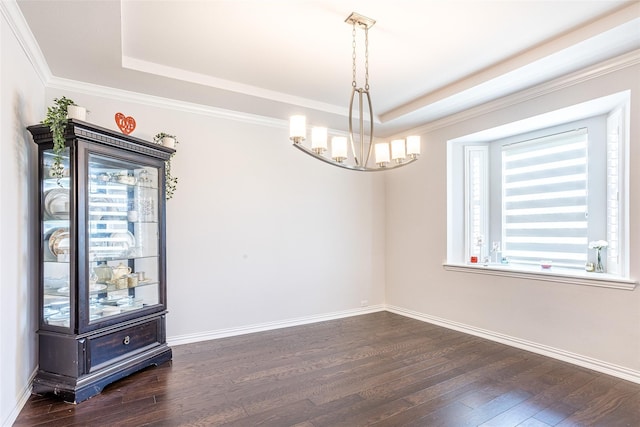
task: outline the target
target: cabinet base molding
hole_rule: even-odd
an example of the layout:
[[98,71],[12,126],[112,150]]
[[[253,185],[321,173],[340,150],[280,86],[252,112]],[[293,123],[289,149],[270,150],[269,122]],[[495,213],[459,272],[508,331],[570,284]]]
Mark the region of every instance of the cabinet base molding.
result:
[[150,366],[157,366],[172,360],[172,350],[165,343],[118,363],[77,379],[43,371],[38,372],[33,382],[32,393],[37,395],[54,394],[67,402],[76,404],[88,399],[100,393],[104,387],[131,374]]

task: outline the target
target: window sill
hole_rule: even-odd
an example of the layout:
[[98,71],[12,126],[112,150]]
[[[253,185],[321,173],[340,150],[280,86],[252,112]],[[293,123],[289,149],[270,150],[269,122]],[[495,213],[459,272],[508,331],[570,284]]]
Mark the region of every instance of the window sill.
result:
[[634,290],[637,284],[637,281],[622,277],[604,273],[596,273],[584,272],[568,269],[554,268],[547,270],[542,270],[535,267],[503,265],[504,264],[468,264],[448,263],[444,262],[443,266],[445,270],[469,273],[490,275],[537,280],[566,283],[570,284],[592,286],[626,290]]

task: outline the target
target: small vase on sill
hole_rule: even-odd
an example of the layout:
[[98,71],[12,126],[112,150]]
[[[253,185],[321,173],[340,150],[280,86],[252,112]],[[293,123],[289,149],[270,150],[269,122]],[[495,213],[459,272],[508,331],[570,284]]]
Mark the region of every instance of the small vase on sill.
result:
[[601,249],[602,248],[596,248],[597,257],[595,269],[595,272],[602,273],[604,273],[604,267],[602,262]]

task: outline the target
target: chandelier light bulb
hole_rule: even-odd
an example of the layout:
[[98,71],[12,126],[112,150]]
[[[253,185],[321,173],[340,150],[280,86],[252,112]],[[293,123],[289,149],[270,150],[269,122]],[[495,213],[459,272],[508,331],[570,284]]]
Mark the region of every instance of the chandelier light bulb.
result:
[[[327,128],[319,127],[312,127],[310,141],[306,141],[306,121],[303,115],[295,115],[290,118],[290,138],[294,147],[315,158],[332,165],[356,171],[380,171],[405,166],[415,161],[420,153],[420,137],[416,136],[394,140],[390,142],[374,144],[374,128],[375,118],[371,101],[369,79],[369,29],[375,25],[375,20],[353,12],[344,21],[351,26],[352,65],[351,69],[352,77],[350,88],[351,93],[348,111],[348,135],[344,137],[333,137],[329,149]],[[357,69],[357,58],[364,66],[364,72]],[[358,76],[364,76],[364,85],[358,84]],[[357,41],[357,34],[363,35],[363,42]],[[357,49],[363,47],[364,52],[358,53]]]
[[294,141],[296,144],[306,139],[306,120],[305,116],[301,115],[295,115],[290,117],[290,139]]
[[405,142],[403,139],[391,140],[391,154],[392,152],[391,158],[397,162],[398,164],[403,162],[406,157]]
[[412,160],[413,159],[417,158],[418,155],[420,155],[420,136],[408,136],[407,139],[407,155],[411,156]]
[[312,130],[312,139],[311,146],[312,150],[318,154],[321,154],[327,150],[327,127],[313,127]]
[[389,153],[389,143],[376,143],[375,146],[375,155],[376,163],[381,167],[385,167],[390,160]]
[[332,157],[335,161],[340,163],[344,161],[347,157],[347,137],[333,137],[331,141]]

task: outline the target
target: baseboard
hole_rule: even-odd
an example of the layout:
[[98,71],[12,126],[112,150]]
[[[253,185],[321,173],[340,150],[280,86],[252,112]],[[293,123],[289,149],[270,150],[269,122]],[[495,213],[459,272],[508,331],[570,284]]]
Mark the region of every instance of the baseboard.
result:
[[18,397],[16,404],[11,412],[5,420],[2,420],[2,427],[9,427],[13,425],[20,413],[22,409],[27,402],[31,394],[32,388],[32,384],[37,372],[38,368],[36,365],[36,367],[30,376],[26,386],[25,387]]
[[[167,338],[168,344],[174,346],[233,336],[325,321],[382,311],[387,311],[397,314],[483,338],[560,360],[589,369],[640,384],[640,372],[596,359],[533,342],[483,329],[391,305],[377,305],[368,307],[277,321],[192,334],[181,335]],[[37,366],[31,375],[27,385],[20,395],[14,408],[7,418],[2,421],[2,427],[9,427],[14,423],[31,394],[31,385],[37,372]]]
[[[273,322],[269,322],[233,328],[223,329],[192,334],[181,335],[167,338],[168,345],[174,346],[240,335],[314,323],[348,317],[365,314],[383,311],[385,310],[385,305],[378,305],[342,311],[302,317]],[[31,395],[33,381],[37,373],[38,367],[36,367],[30,376],[26,386],[17,400],[14,408],[5,420],[1,420],[1,427],[11,427]]]
[[179,335],[167,338],[167,343],[171,346],[181,345],[234,336],[277,329],[308,324],[348,317],[377,312],[386,310],[384,305],[378,305],[342,311],[289,319],[273,322],[269,322],[232,328],[208,331],[192,334]]
[[550,357],[599,372],[640,384],[640,371],[634,370],[582,355],[522,339],[491,331],[421,313],[395,306],[387,305],[386,310],[397,314],[458,331],[490,340],[535,353]]

